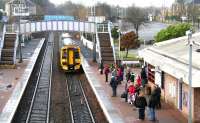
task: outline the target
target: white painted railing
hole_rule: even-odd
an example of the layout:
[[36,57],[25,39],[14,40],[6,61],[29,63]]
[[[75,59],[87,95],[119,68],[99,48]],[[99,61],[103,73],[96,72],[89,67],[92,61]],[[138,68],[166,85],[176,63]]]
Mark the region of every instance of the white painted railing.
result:
[[83,45],[92,50],[93,50],[93,42],[88,40],[83,36],[81,36],[81,40],[83,44]]
[[4,39],[6,31],[6,26],[4,24],[3,30],[1,42],[0,47],[0,61],[1,59],[1,54],[3,47],[4,43]]
[[18,35],[20,34],[16,33],[16,37],[14,49],[14,54],[13,61],[15,65],[16,63],[16,58],[17,50],[19,42],[19,36]]
[[98,63],[101,63],[102,61],[101,52],[100,43],[98,35],[98,33],[96,33],[96,40],[97,48],[96,48],[98,51],[99,55],[99,59]]
[[108,31],[108,24],[106,23],[98,23],[97,26],[97,32],[104,33],[104,32],[107,33]]
[[110,41],[113,52],[114,61],[116,64],[116,54],[115,50],[114,41],[112,37],[111,30],[111,22],[108,22],[108,30],[110,38]]
[[[72,31],[92,33],[95,33],[96,29],[95,23],[91,22],[77,21],[39,21],[37,22],[32,22],[20,23],[20,32],[21,34],[30,33],[40,32],[47,31]],[[16,27],[18,26],[15,24],[11,24],[13,25],[7,25],[6,31],[9,32],[17,32],[18,29]]]

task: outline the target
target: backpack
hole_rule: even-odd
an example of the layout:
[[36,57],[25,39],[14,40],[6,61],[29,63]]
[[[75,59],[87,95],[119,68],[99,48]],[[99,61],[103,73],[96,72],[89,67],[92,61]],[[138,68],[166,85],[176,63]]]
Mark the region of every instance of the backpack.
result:
[[157,99],[155,95],[151,95],[149,101],[149,107],[154,108],[156,107],[157,103]]
[[136,96],[135,101],[134,103],[136,107],[141,108],[145,108],[145,107],[147,104],[146,99],[143,97],[137,97]]

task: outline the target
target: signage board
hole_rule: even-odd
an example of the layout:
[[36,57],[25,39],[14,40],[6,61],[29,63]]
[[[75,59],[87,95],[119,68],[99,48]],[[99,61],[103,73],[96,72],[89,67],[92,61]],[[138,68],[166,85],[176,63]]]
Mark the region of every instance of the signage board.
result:
[[44,18],[45,21],[57,21],[55,20],[60,21],[58,20],[63,21],[73,21],[74,20],[74,16],[70,16],[56,15],[45,15]]

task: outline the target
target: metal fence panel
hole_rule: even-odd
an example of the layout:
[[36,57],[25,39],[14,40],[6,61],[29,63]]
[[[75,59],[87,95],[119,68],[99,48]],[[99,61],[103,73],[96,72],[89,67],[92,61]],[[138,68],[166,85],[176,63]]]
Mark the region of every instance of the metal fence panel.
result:
[[42,31],[46,31],[47,30],[47,26],[46,28],[47,25],[46,22],[42,22]]
[[58,30],[62,31],[63,29],[63,21],[58,21]]
[[56,31],[57,29],[57,21],[53,21],[53,31]]
[[41,22],[36,22],[36,31],[39,32],[41,31]]
[[36,25],[33,21],[33,23],[31,23],[31,30],[32,34],[34,32],[36,32]]

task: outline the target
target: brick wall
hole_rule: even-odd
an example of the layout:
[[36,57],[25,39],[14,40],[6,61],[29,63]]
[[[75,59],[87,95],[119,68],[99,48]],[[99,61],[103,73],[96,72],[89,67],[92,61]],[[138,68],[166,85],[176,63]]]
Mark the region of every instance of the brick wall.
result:
[[186,118],[188,115],[188,100],[189,96],[188,98],[189,94],[189,89],[188,85],[183,83],[182,88],[182,112]]
[[195,88],[194,91],[194,117],[195,123],[200,123],[200,88]]
[[177,107],[178,103],[178,80],[174,77],[166,73],[164,75],[164,81],[165,89],[164,93],[165,91],[164,97],[166,102],[174,106],[175,107]]

